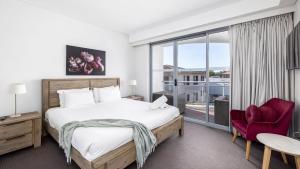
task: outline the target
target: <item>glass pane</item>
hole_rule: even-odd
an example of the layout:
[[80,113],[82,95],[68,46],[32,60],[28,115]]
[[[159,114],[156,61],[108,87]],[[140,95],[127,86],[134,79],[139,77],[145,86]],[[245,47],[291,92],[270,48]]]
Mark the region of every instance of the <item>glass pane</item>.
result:
[[174,81],[174,77],[173,73],[174,69],[173,62],[173,43],[167,43],[165,44],[161,44],[153,46],[152,47],[152,99],[154,100],[164,94],[168,97],[168,104],[173,105],[173,101]]
[[177,76],[178,82],[178,107],[183,110],[185,117],[206,121],[206,107],[207,105],[206,96],[207,98],[205,86],[206,76],[206,37],[201,37],[199,38],[190,39],[186,40],[178,41],[178,78]]
[[154,93],[158,92],[162,92],[172,94],[173,92],[173,72],[155,71],[153,71],[152,76],[153,77],[152,82],[152,92]]
[[215,33],[209,35],[209,84],[208,82],[209,90],[209,121],[221,125],[228,126],[229,118],[229,111],[230,77],[230,60],[229,45],[229,41],[228,32],[227,31],[223,32]]
[[167,44],[163,44],[152,46],[152,68],[154,71],[157,70],[164,70],[169,71],[173,70],[173,43],[165,43]]

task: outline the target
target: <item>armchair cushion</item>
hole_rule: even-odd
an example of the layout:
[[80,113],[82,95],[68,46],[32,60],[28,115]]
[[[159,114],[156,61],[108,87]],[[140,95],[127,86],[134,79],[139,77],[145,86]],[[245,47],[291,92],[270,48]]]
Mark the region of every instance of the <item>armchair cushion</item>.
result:
[[262,115],[260,109],[255,105],[250,105],[246,110],[245,116],[246,116],[247,123],[250,124],[254,122],[258,122],[262,121]]
[[267,122],[275,122],[277,119],[278,121],[278,119],[280,115],[276,110],[268,106],[262,106],[258,109],[262,112],[262,121]]

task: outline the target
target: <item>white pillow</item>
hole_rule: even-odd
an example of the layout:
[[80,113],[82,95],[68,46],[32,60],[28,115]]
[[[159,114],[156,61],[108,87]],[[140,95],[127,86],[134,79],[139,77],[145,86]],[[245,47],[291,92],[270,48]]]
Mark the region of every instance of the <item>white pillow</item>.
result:
[[64,96],[64,107],[67,108],[82,107],[80,106],[95,104],[94,98],[93,96],[93,92],[91,91],[87,91],[85,92],[77,92],[65,93]]
[[65,93],[80,92],[85,92],[89,91],[89,88],[83,88],[79,89],[73,89],[59,90],[56,92],[60,95],[59,96],[60,107],[64,107],[64,101],[65,103],[64,95]]
[[93,88],[94,98],[96,103],[99,103],[100,101],[100,89],[105,90],[109,90],[109,89],[113,90],[114,86],[108,86],[110,87],[98,88]]
[[109,86],[111,87],[98,88],[94,88],[94,94],[96,102],[108,102],[117,100],[121,99],[121,96],[119,86]]

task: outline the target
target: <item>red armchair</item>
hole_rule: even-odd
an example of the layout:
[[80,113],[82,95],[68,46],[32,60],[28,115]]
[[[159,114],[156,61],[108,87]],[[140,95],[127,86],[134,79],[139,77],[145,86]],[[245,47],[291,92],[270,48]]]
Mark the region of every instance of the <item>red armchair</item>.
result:
[[230,115],[231,113],[231,123],[234,129],[234,132],[232,142],[236,142],[235,141],[239,133],[243,138],[247,139],[246,148],[246,159],[249,160],[250,154],[251,145],[251,141],[256,141],[256,135],[260,133],[271,133],[283,135],[287,135],[289,127],[292,117],[293,110],[295,105],[294,102],[284,100],[277,98],[272,98],[261,106],[260,107],[260,108],[264,106],[269,107],[276,111],[279,115],[278,114],[279,117],[273,122],[267,122],[263,121],[248,123],[246,119],[245,111],[237,110],[231,110]]

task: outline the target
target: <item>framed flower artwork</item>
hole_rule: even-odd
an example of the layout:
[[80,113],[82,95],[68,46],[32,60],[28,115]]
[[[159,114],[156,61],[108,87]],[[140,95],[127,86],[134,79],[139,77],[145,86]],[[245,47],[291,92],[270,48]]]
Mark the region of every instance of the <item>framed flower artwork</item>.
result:
[[98,50],[79,47],[78,47],[67,45],[66,48],[66,75],[105,75],[105,51]]

